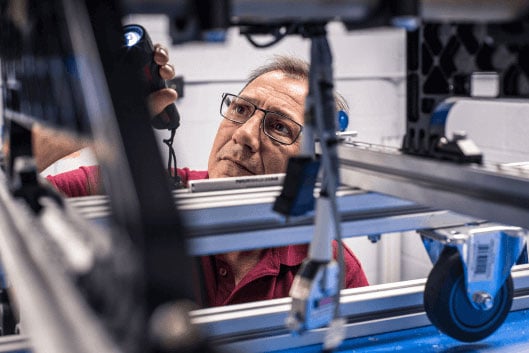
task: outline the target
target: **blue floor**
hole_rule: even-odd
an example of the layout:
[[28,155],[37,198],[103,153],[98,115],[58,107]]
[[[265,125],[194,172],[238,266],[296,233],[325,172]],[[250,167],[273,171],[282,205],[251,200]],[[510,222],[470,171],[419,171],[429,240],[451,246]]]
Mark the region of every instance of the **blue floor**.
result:
[[[359,338],[346,340],[334,353],[372,352],[378,353],[387,352],[420,352],[453,353],[480,353],[501,352],[518,353],[529,352],[529,309],[510,313],[501,327],[493,334],[484,340],[473,343],[463,343],[453,339],[441,333],[433,326],[405,330]],[[321,352],[321,345],[316,345],[282,351],[290,353],[302,353]]]

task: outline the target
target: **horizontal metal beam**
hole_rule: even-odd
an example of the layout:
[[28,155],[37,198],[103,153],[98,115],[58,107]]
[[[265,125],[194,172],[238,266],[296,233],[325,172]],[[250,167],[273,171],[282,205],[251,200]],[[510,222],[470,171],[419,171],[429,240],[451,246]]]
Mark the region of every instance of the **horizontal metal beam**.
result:
[[[282,23],[286,21],[304,21],[341,20],[347,22],[366,24],[383,8],[386,1],[376,0],[335,0],[331,2],[323,0],[232,0],[229,11],[232,25],[249,23],[254,24],[265,24]],[[512,21],[527,12],[529,5],[528,0],[470,0],[460,1],[434,0],[419,0],[420,7],[419,16],[430,21],[499,22]],[[191,2],[184,0],[124,0],[125,10],[130,13],[163,13],[179,17],[188,17],[193,14],[187,5]]]
[[[189,249],[191,255],[203,255],[267,247],[273,247],[310,242],[313,234],[313,214],[288,219],[272,211],[272,204],[280,191],[280,187],[269,187],[217,192],[191,193],[175,193],[175,201],[182,216],[186,223]],[[380,194],[368,192],[352,188],[341,188],[336,195],[341,219],[342,233],[344,238],[351,237],[463,225],[477,220],[451,212],[427,208],[406,200]],[[67,200],[85,217],[102,223],[110,211],[106,198],[98,196],[93,198],[80,198]]]
[[[209,335],[210,340],[227,351],[260,352],[287,349],[322,343],[327,329],[323,328],[306,332],[302,335],[293,335],[285,327],[284,322],[290,310],[291,298],[284,298],[260,302],[199,310],[192,312],[192,322]],[[416,280],[343,290],[341,297],[341,315],[347,320],[345,338],[347,339],[431,325],[423,309],[423,293],[426,279]],[[515,311],[529,308],[529,265],[513,267],[512,274],[515,291],[515,295],[511,311]]]
[[[208,338],[217,346],[228,351],[259,352],[300,347],[312,344],[321,344],[327,329],[320,329],[307,332],[302,336],[293,335],[285,329],[284,322],[290,309],[291,298],[280,299],[196,310],[191,313],[191,321],[203,332],[207,332]],[[352,289],[342,290],[341,305],[342,316],[347,318],[345,339],[348,339],[425,326],[430,324],[422,308],[422,293],[424,289],[425,279]],[[511,312],[529,308],[529,265],[523,265],[514,267],[512,271],[515,293]],[[26,335],[0,337],[0,352],[10,352],[16,350],[29,350],[30,343]]]
[[466,165],[401,154],[398,150],[362,144],[351,144],[339,147],[340,169],[341,179],[344,184],[409,200],[425,206],[449,210],[474,217],[520,227],[529,228],[529,174],[520,169],[503,167],[495,164]]
[[27,337],[28,336],[22,335],[9,335],[0,337],[0,353],[17,353],[32,352],[30,342]]

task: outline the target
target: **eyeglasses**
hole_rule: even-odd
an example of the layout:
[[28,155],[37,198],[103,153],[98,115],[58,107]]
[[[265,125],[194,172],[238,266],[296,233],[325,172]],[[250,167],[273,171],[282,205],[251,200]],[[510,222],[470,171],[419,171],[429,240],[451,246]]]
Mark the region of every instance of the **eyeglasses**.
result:
[[224,92],[220,110],[221,115],[225,118],[236,123],[243,124],[253,116],[256,110],[263,112],[262,125],[264,133],[273,140],[285,145],[290,145],[294,143],[300,135],[303,128],[302,125],[281,113],[267,110],[258,107],[253,103],[236,95],[225,93]]

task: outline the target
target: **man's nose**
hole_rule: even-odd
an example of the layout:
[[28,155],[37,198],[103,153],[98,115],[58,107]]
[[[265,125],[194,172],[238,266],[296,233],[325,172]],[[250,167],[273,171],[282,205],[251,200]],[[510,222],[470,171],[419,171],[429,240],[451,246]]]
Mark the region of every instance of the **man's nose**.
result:
[[249,148],[251,152],[257,152],[260,146],[261,132],[261,124],[263,117],[264,113],[260,111],[256,111],[253,116],[244,123],[240,125],[234,133],[232,137],[235,142],[239,144],[243,145]]

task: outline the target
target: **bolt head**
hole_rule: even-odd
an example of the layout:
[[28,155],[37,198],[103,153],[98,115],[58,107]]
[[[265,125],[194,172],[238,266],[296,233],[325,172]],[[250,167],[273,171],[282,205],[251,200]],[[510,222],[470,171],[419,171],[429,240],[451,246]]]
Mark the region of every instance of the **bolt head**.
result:
[[489,293],[482,291],[477,291],[472,294],[472,299],[475,305],[476,304],[480,309],[485,310],[490,310],[493,306],[494,302],[493,298]]

